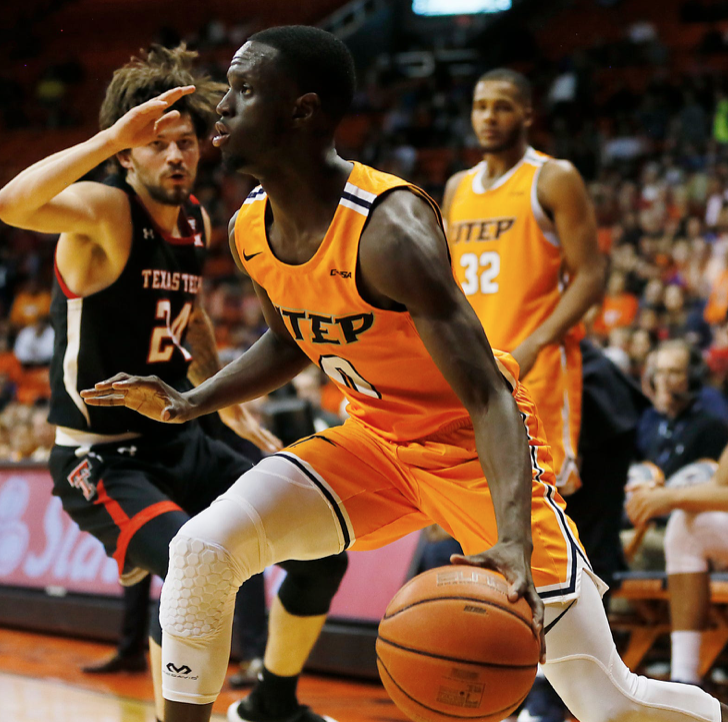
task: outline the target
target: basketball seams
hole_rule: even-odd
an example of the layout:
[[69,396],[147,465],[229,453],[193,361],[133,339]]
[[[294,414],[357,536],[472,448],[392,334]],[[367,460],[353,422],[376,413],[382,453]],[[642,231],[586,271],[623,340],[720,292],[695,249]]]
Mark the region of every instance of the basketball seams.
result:
[[382,621],[392,619],[398,615],[416,606],[428,603],[443,601],[474,602],[481,605],[492,607],[510,615],[518,620],[528,628],[531,629],[530,623],[525,621],[519,614],[495,602],[485,600],[479,597],[467,597],[459,595],[458,596],[438,597],[425,599],[413,602],[390,614],[385,613]]
[[467,720],[491,720],[498,715],[507,714],[522,704],[530,692],[530,688],[519,701],[512,705],[508,705],[500,710],[492,711],[486,714],[477,716],[459,715],[452,712],[445,713],[435,708],[427,706],[407,693],[394,678],[378,654],[377,660],[380,667],[387,675],[392,684],[406,697],[417,705],[428,711],[435,713],[444,719],[449,718]]
[[383,637],[379,634],[378,640],[395,648],[422,656],[430,658],[449,662],[465,664],[481,667],[502,669],[525,670],[529,670],[537,667],[537,663],[520,665],[516,664],[504,664],[492,662],[477,661],[461,658],[451,657],[423,650],[414,649],[397,643]]

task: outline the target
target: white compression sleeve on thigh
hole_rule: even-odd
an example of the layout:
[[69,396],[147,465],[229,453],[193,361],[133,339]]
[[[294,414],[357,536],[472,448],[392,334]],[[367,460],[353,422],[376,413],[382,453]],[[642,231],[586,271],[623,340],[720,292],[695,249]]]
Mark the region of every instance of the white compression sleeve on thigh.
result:
[[340,552],[344,545],[342,530],[332,505],[305,472],[279,455],[264,460],[240,479],[210,507],[184,525],[170,544],[170,567],[162,592],[160,615],[163,632],[163,692],[165,699],[196,704],[206,704],[215,700],[222,687],[229,659],[234,602],[238,588],[246,579],[272,564],[289,559],[315,559]]
[[[580,597],[546,635],[546,664],[542,667],[547,678],[572,713],[582,722],[721,722],[720,703],[697,687],[649,679],[632,673],[621,660],[614,644],[606,615],[596,586],[587,573],[583,572]],[[546,627],[564,611],[566,605],[549,605],[546,609]]]

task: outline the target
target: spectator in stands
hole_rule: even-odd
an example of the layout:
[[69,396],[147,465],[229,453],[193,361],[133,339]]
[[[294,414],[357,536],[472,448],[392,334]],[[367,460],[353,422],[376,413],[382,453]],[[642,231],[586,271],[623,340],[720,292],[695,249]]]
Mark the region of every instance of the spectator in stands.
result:
[[728,566],[728,446],[721,455],[717,471],[710,481],[692,486],[670,488],[662,486],[635,490],[627,503],[627,512],[635,526],[645,525],[650,519],[670,514],[665,536],[665,553],[672,625],[671,680],[697,684],[701,682],[700,669],[700,656],[703,634],[708,627],[710,598],[710,581],[709,572],[711,565]]
[[49,316],[50,310],[51,295],[48,288],[43,288],[37,275],[29,278],[15,296],[9,314],[9,319],[14,329],[19,329],[34,324],[40,316]]
[[54,332],[50,322],[49,314],[41,314],[32,325],[26,326],[19,331],[14,344],[14,353],[20,363],[25,367],[49,365],[53,354]]
[[615,270],[610,275],[607,286],[607,290],[599,317],[594,322],[594,332],[606,336],[612,329],[631,325],[635,318],[638,310],[639,302],[636,296],[626,290],[626,277],[625,273]]
[[662,342],[654,356],[654,367],[648,371],[648,380],[654,407],[645,411],[640,421],[637,444],[642,458],[657,465],[667,478],[686,465],[704,458],[717,459],[728,442],[728,426],[716,415],[706,410],[704,400],[700,397],[704,387],[705,369],[699,350],[680,339]]

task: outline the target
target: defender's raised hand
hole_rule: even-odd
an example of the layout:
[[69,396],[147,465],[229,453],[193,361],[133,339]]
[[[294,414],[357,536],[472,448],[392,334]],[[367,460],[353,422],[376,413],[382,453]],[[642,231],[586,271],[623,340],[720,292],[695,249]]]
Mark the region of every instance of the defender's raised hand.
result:
[[89,406],[123,406],[154,420],[169,423],[182,423],[193,418],[191,405],[182,394],[155,376],[142,377],[121,373],[109,379],[97,383],[93,389],[83,390],[79,393]]
[[178,110],[167,111],[170,107],[182,97],[195,92],[195,86],[191,85],[171,89],[154,98],[131,109],[107,130],[113,144],[119,151],[131,148],[143,146],[155,140],[168,124],[180,116]]

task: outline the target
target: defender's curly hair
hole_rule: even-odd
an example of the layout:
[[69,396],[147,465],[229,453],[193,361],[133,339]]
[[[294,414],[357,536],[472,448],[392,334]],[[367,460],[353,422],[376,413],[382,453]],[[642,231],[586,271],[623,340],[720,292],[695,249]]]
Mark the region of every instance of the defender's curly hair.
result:
[[171,49],[158,45],[152,45],[148,51],[140,51],[140,57],[132,57],[129,62],[114,72],[99,113],[100,129],[107,129],[132,108],[176,86],[196,85],[196,92],[183,97],[175,103],[173,108],[189,115],[194,125],[197,136],[201,139],[207,136],[218,117],[215,108],[227,89],[227,85],[213,80],[209,75],[193,68],[198,53],[189,49],[183,44]]

